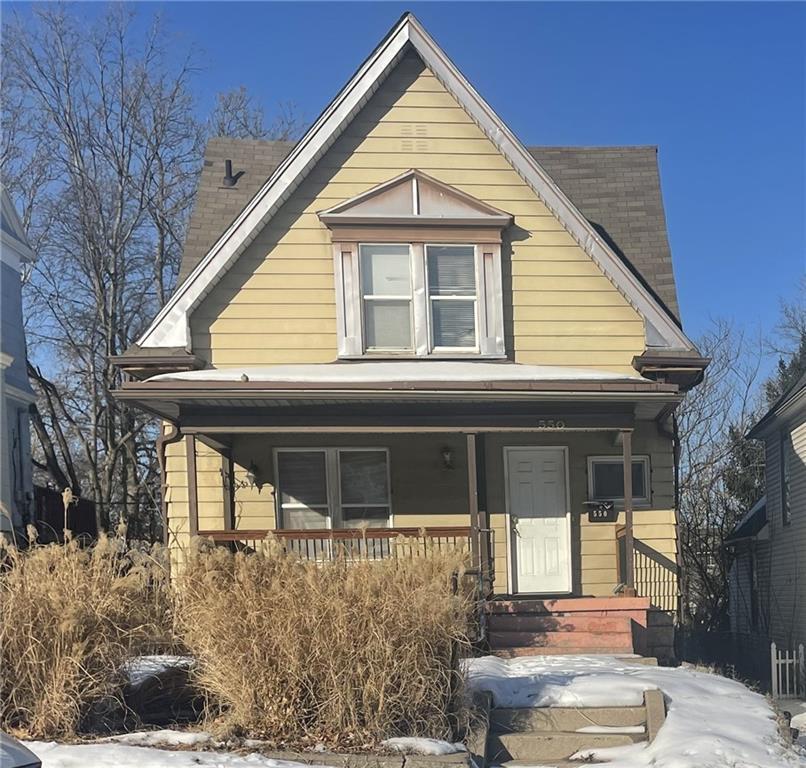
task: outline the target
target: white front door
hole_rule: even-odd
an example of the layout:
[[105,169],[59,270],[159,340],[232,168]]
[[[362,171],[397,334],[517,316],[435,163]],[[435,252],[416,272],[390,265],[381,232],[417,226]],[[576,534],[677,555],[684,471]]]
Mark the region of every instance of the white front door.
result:
[[571,578],[570,525],[566,486],[565,451],[561,448],[527,447],[510,447],[505,449],[507,466],[511,553],[514,591],[526,593],[566,593],[572,590]]

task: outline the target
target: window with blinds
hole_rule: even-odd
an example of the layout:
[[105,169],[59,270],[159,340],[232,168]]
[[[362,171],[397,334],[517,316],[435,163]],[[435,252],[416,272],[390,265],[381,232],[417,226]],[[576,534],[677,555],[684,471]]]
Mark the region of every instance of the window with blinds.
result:
[[278,497],[278,526],[287,529],[308,529],[349,528],[367,524],[371,527],[388,527],[391,517],[388,450],[384,448],[332,448],[306,449],[277,449],[276,454]]
[[437,350],[477,348],[476,320],[477,308],[475,247],[466,245],[428,245],[426,251],[431,337],[431,348]]

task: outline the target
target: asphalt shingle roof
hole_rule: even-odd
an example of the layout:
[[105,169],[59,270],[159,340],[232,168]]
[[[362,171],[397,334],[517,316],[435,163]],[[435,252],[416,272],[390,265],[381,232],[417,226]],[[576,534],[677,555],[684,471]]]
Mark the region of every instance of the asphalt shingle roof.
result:
[[[657,162],[657,148],[653,146],[631,147],[530,147],[529,151],[563,191],[619,255],[677,318],[679,312]],[[214,138],[208,142],[195,205],[187,236],[179,277],[180,283],[204,256],[293,147],[293,142]],[[232,160],[234,173],[242,173],[234,187],[223,187],[224,161]]]

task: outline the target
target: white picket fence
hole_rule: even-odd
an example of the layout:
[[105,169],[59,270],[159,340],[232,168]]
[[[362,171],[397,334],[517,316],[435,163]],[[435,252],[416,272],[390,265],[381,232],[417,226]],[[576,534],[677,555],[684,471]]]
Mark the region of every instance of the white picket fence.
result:
[[798,646],[797,652],[786,649],[779,649],[774,641],[770,646],[771,664],[772,696],[778,699],[806,697],[806,656],[803,643]]

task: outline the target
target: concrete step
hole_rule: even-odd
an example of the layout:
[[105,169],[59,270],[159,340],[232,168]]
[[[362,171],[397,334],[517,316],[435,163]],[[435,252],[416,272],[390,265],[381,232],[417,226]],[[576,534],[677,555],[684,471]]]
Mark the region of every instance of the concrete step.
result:
[[[575,655],[589,656],[603,655],[619,657],[630,657],[634,655],[623,648],[609,646],[605,642],[601,646],[589,647],[570,646],[564,647],[556,647],[546,646],[542,647],[524,646],[492,649],[490,654],[502,658],[510,658],[526,656],[553,655]],[[641,657],[628,659],[634,663],[646,663]],[[658,665],[656,659],[655,662],[652,666]]]
[[560,760],[568,758],[581,750],[625,746],[632,744],[645,738],[642,734],[601,734],[545,731],[541,732],[513,733],[492,735],[489,740],[487,757],[489,764],[496,764],[512,760],[530,761],[531,765],[539,765],[548,760]]
[[495,733],[547,731],[558,731],[575,732],[579,729],[590,726],[623,727],[645,726],[647,717],[646,706],[630,707],[551,707],[500,709],[491,709],[490,714],[490,729]]
[[492,600],[487,603],[486,608],[490,614],[529,614],[550,615],[556,613],[566,614],[587,613],[594,615],[603,612],[611,612],[634,611],[647,612],[650,607],[650,598],[638,597],[633,598],[617,597],[588,597],[586,598],[562,598],[546,600],[540,599],[512,599]]
[[631,617],[617,616],[585,616],[577,614],[567,614],[546,616],[530,614],[494,614],[489,617],[488,624],[489,630],[493,632],[501,631],[546,632],[608,632],[617,633],[632,632],[632,622]]
[[491,631],[489,635],[490,647],[495,650],[499,649],[516,647],[549,648],[596,648],[605,647],[616,650],[621,653],[633,653],[633,644],[632,633],[628,630],[620,632],[563,631],[555,632]]

